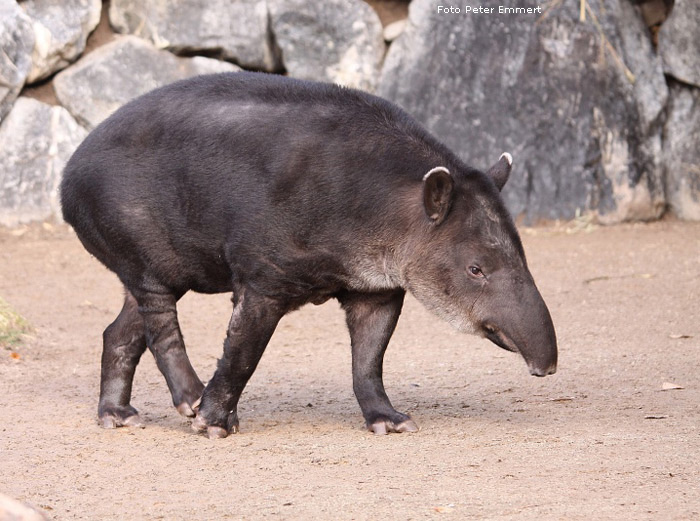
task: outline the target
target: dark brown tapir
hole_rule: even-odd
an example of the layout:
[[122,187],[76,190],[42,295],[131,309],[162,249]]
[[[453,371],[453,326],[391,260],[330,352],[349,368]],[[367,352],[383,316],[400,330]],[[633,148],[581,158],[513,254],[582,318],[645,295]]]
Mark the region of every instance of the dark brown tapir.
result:
[[[484,336],[501,347],[522,354],[532,375],[545,376],[556,371],[557,343],[551,317],[528,269],[519,236],[499,193],[509,176],[512,158],[506,153],[486,173],[466,165],[405,112],[381,98],[347,88],[258,73],[231,73],[191,78],[151,92],[127,104],[96,128],[83,142],[65,168],[61,189],[63,213],[88,251],[118,275],[125,288],[126,299],[118,318],[105,330],[98,415],[104,427],[142,424],[130,401],[133,376],[141,355],[148,346],[167,382],[179,413],[195,417],[192,428],[218,438],[238,430],[237,403],[281,317],[302,305],[336,298],[346,313],[351,340],[354,391],[369,429],[376,433],[416,431],[416,423],[392,407],[382,383],[383,356],[398,319],[406,291],[457,328]],[[189,362],[178,323],[175,303],[189,290],[205,293],[233,292],[233,311],[217,370],[205,388]]]

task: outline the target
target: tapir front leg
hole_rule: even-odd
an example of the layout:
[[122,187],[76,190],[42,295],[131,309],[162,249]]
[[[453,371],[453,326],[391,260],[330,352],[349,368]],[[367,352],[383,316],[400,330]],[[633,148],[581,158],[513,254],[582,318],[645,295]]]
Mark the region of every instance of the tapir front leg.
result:
[[417,431],[418,427],[408,415],[399,412],[394,409],[385,391],[382,378],[383,364],[383,357],[398,320],[404,300],[405,291],[397,291],[374,294],[365,294],[357,293],[345,294],[339,297],[342,306],[346,313],[346,318],[351,338],[352,356],[353,388],[366,422],[367,428],[376,434],[386,434],[390,432],[408,432]]
[[197,415],[191,427],[197,432],[206,432],[209,438],[222,438],[233,432],[238,432],[237,405],[242,392],[253,373],[279,321],[284,314],[286,309],[273,300],[259,295],[245,288],[236,288],[234,292],[234,307],[224,344],[224,353],[218,364],[216,372],[205,388]]

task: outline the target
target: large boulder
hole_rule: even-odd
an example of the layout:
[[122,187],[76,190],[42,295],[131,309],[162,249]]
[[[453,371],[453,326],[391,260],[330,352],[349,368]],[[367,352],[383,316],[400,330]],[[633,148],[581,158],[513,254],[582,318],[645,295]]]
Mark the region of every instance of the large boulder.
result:
[[15,0],[0,0],[0,123],[10,109],[26,81],[27,76],[31,68],[31,57],[34,44],[34,35],[30,19],[18,5]]
[[58,190],[62,170],[75,149],[86,136],[87,132],[78,124],[64,108],[46,104],[31,98],[19,97],[11,111],[0,126],[0,173],[0,224],[13,227],[19,223],[45,219],[60,214]]
[[637,9],[627,0],[587,0],[588,12],[586,23],[579,20],[579,2],[559,2],[542,12],[532,12],[533,4],[526,0],[513,1],[510,7],[526,10],[517,14],[499,14],[499,2],[492,0],[481,3],[493,13],[472,13],[444,14],[429,0],[414,0],[410,6],[408,29],[391,45],[382,74],[379,93],[405,107],[468,163],[485,169],[505,150],[514,154],[513,177],[504,190],[504,198],[512,213],[530,222],[540,219],[572,218],[580,212],[591,212],[604,222],[657,218],[665,209],[661,148],[662,117],[668,94],[660,59],[655,54],[645,25]]
[[91,129],[128,101],[157,87],[194,75],[239,70],[235,65],[205,57],[183,58],[177,57],[166,51],[158,50],[145,40],[131,36],[122,36],[90,53],[74,65],[60,72],[54,79],[54,88],[59,101],[86,128]]
[[110,23],[118,32],[132,34],[149,40],[157,47],[179,53],[215,53],[224,59],[234,61],[244,67],[272,71],[280,67],[269,32],[267,0],[261,0],[194,0],[190,1],[142,0],[111,0],[109,11]]
[[348,86],[372,91],[376,88],[386,47],[384,42],[381,23],[375,11],[362,0],[328,0],[321,2],[309,2],[305,0],[269,0],[271,25],[275,40],[282,53],[282,62],[289,75],[304,79],[328,81]]
[[675,0],[674,6],[669,17],[662,25],[658,35],[659,49],[663,59],[665,72],[686,83],[700,86],[700,2],[696,0]]
[[664,152],[664,166],[666,170],[666,189],[669,207],[672,213],[683,219],[700,221],[700,89],[672,82],[670,92],[670,101],[665,129]]
[[31,83],[45,78],[57,71],[64,68],[77,59],[84,50],[88,36],[99,23],[102,4],[100,0],[26,0],[20,4],[32,21],[35,38],[35,44],[32,56],[32,66],[26,82]]

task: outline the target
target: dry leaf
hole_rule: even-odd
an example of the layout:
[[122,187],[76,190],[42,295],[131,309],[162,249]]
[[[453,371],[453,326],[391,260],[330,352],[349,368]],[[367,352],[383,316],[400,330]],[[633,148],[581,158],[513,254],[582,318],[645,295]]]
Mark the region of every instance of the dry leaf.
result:
[[15,352],[11,352],[10,355],[11,358],[15,360],[19,360],[21,357],[19,353]]
[[677,384],[670,382],[663,382],[661,390],[663,391],[684,389],[685,388]]
[[444,506],[435,507],[434,510],[439,513],[452,513],[454,510],[454,506],[455,505],[451,504],[450,505]]

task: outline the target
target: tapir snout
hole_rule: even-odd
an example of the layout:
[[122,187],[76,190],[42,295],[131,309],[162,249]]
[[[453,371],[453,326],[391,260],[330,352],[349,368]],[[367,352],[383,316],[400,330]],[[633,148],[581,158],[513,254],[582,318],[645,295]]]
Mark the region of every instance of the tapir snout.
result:
[[531,277],[523,281],[520,277],[515,280],[499,280],[496,274],[489,283],[496,287],[490,294],[492,298],[485,298],[481,305],[487,313],[485,319],[480,322],[483,335],[497,345],[507,350],[520,353],[526,361],[531,375],[541,377],[553,374],[557,371],[558,350],[555,329],[548,309]]

